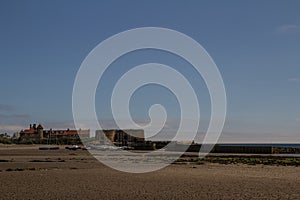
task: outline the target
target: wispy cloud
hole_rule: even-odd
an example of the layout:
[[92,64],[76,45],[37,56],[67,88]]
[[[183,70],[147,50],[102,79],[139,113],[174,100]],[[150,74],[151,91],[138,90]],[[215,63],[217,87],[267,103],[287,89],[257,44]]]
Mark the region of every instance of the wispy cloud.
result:
[[0,111],[14,111],[15,109],[15,107],[11,105],[3,104],[0,103]]
[[288,81],[293,82],[300,82],[300,77],[291,77],[293,78],[289,78]]
[[0,133],[5,132],[11,133],[12,132],[18,132],[23,129],[26,129],[27,127],[20,125],[0,125]]
[[8,115],[0,114],[0,119],[3,119],[1,120],[6,119],[29,119],[30,117],[30,115],[24,114],[18,114]]
[[291,24],[283,24],[285,25],[278,26],[276,29],[276,33],[280,34],[291,33],[296,32],[300,30],[300,26],[299,25]]

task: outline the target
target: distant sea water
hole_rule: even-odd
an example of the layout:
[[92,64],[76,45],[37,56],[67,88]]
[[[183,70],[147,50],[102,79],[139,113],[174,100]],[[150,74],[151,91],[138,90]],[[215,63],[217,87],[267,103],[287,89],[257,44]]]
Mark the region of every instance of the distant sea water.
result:
[[[269,146],[277,148],[300,148],[300,144],[281,143],[235,143],[231,144],[227,143],[225,144],[219,144],[217,145],[224,146]],[[300,157],[300,154],[275,154],[280,156],[295,157]]]
[[221,143],[217,145],[224,146],[269,146],[281,148],[300,148],[300,144],[293,144],[281,143],[283,144],[279,143],[235,143],[229,144],[231,143],[221,144]]

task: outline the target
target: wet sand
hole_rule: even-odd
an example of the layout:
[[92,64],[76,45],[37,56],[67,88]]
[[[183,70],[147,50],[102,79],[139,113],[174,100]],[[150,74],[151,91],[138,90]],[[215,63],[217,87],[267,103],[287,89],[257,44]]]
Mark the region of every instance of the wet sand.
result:
[[211,163],[206,162],[200,165],[194,164],[173,164],[161,170],[154,172],[142,174],[131,174],[117,171],[109,168],[103,165],[93,158],[87,151],[83,150],[72,151],[63,149],[58,150],[44,151],[38,150],[38,145],[23,146],[9,145],[0,145],[0,178],[1,182],[0,189],[0,199],[300,199],[300,167],[232,164],[228,165]]

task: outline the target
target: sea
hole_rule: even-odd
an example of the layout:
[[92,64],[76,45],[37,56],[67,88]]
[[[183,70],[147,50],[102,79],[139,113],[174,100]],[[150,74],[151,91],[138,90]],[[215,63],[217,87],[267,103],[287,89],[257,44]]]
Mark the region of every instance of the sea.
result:
[[300,144],[283,143],[231,143],[233,144],[228,143],[224,144],[221,143],[217,145],[224,146],[270,146],[280,148],[300,148]]
[[[224,146],[270,146],[280,148],[300,148],[300,144],[299,143],[295,144],[287,143],[235,143],[229,144],[231,143],[228,143],[224,144],[219,144],[217,145]],[[273,154],[276,155],[286,157],[300,157],[300,154]]]

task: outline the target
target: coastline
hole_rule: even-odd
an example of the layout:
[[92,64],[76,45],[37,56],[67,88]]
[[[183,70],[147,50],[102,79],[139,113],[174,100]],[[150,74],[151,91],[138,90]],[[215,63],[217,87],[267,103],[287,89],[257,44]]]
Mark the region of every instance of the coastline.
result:
[[[208,162],[198,163],[189,161],[179,164],[173,164],[161,170],[150,173],[140,174],[132,174],[120,172],[107,167],[100,163],[85,150],[79,150],[73,151],[64,149],[43,151],[38,150],[39,145],[24,146],[28,148],[17,146],[4,146],[0,145],[0,160],[5,162],[0,162],[0,175],[1,181],[0,190],[5,192],[1,193],[0,199],[68,199],[72,198],[79,199],[179,199],[276,199],[300,199],[300,193],[299,181],[300,167],[290,166],[266,165],[260,164],[252,165],[240,163],[232,163],[222,164],[215,162]],[[185,158],[190,159],[196,159],[188,154]]]

